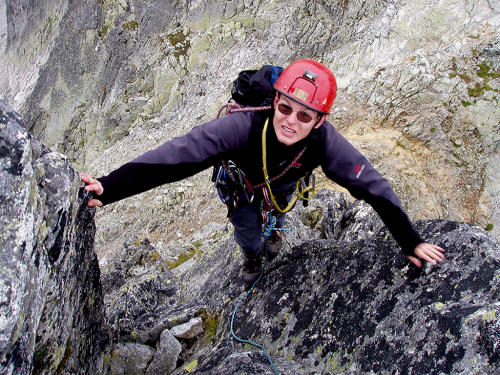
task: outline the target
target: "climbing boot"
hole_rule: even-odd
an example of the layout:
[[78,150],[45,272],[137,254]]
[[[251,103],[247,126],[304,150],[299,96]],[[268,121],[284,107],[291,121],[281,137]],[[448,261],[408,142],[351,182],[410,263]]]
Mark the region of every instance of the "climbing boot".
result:
[[267,240],[267,256],[269,260],[273,260],[278,254],[281,249],[282,245],[282,231],[276,230],[272,230],[270,235]]
[[253,284],[259,277],[262,271],[262,256],[260,255],[256,258],[249,258],[245,257],[242,270],[242,277],[245,283],[249,284]]

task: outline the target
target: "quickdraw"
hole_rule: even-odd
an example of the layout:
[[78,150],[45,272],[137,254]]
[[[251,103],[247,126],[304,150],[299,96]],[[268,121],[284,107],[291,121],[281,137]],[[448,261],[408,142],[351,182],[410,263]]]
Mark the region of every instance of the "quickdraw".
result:
[[[220,198],[223,203],[227,205],[228,209],[228,217],[231,217],[233,211],[248,203],[252,203],[254,198],[254,193],[246,175],[242,170],[238,168],[234,162],[230,160],[228,161],[223,160],[220,164],[214,167],[214,172],[212,178]],[[244,196],[246,201],[241,203],[241,197]]]

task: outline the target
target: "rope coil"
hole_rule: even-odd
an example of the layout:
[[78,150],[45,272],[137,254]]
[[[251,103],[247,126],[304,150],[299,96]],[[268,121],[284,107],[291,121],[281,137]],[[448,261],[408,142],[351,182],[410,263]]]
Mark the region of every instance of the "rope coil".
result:
[[219,119],[224,109],[226,110],[226,115],[227,115],[238,112],[253,112],[265,110],[268,110],[272,108],[272,106],[250,107],[246,107],[238,103],[233,99],[231,99],[228,103],[224,104],[219,110],[216,118]]

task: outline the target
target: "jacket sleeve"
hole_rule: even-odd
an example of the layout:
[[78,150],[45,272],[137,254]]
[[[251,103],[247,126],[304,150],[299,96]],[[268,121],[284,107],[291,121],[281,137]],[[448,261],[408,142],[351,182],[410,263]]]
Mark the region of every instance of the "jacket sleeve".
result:
[[193,175],[215,164],[226,153],[244,147],[248,139],[251,129],[251,123],[252,113],[237,113],[201,125],[192,129],[189,133],[174,139],[152,150],[125,164],[108,175],[97,179],[103,184],[104,193],[96,198],[102,201],[104,205],[138,194],[166,183],[180,180]]
[[323,126],[321,139],[324,143],[324,154],[321,162],[322,168],[326,176],[335,182],[344,187],[356,198],[364,200],[373,207],[402,249],[405,255],[414,255],[414,249],[419,243],[424,242],[412,226],[407,215],[404,210],[400,201],[389,182],[381,176],[363,155],[355,148],[326,121]]

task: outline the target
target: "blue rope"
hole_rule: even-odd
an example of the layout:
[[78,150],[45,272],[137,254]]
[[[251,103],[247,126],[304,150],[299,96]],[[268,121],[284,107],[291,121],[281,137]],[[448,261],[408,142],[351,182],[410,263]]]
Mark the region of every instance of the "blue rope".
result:
[[[276,217],[272,215],[271,214],[270,210],[268,211],[264,210],[263,205],[264,201],[262,201],[261,204],[261,210],[265,215],[266,217],[264,230],[262,235],[266,241],[269,236],[270,238],[271,232],[272,230],[283,231],[291,231],[291,229],[285,228],[277,228],[276,225]],[[266,244],[266,250],[267,248],[267,242]]]
[[268,354],[265,348],[261,345],[257,343],[247,340],[241,338],[236,335],[233,328],[234,326],[234,321],[236,313],[239,307],[242,302],[254,289],[257,283],[259,282],[263,275],[265,267],[267,263],[267,255],[265,259],[264,265],[258,279],[254,283],[250,289],[250,290],[245,293],[238,303],[232,315],[231,322],[231,333],[234,338],[239,342],[252,345],[261,349],[271,365],[275,375],[279,375],[279,374],[271,358]]
[[268,354],[265,348],[261,345],[257,343],[247,340],[241,338],[236,335],[233,328],[234,326],[234,320],[238,309],[240,305],[246,298],[251,292],[253,292],[256,285],[261,279],[264,273],[265,268],[267,264],[267,240],[270,235],[272,230],[290,231],[292,229],[276,228],[276,219],[270,212],[263,209],[263,200],[261,206],[261,211],[265,213],[266,217],[266,222],[264,230],[262,235],[266,243],[266,254],[264,264],[262,268],[261,273],[258,278],[253,284],[249,291],[247,291],[239,301],[232,315],[231,322],[231,333],[234,338],[239,342],[252,345],[261,349],[271,365],[275,375],[279,375],[279,374],[271,358]]

